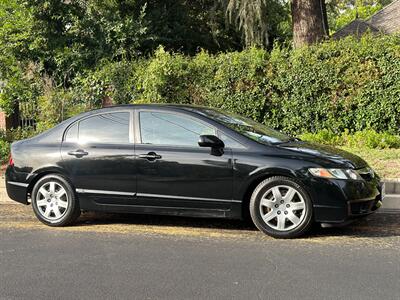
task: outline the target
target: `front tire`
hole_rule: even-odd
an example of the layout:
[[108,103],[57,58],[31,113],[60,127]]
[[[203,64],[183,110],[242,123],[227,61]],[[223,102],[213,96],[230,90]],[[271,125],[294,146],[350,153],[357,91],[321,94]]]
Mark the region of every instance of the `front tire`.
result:
[[310,198],[302,186],[296,181],[287,177],[275,176],[262,181],[256,188],[251,196],[250,205],[250,212],[252,220],[259,230],[275,238],[293,238],[298,237],[306,233],[310,228],[312,224],[312,203]]
[[54,174],[47,175],[40,179],[38,181],[33,188],[31,196],[33,210],[37,218],[43,223],[50,226],[58,227],[70,225],[80,216],[80,210],[79,203],[71,184],[64,177]]

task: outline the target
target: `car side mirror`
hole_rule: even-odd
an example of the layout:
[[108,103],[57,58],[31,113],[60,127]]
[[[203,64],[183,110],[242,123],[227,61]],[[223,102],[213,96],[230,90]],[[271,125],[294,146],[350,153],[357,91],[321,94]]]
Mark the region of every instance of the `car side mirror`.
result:
[[198,143],[200,147],[210,147],[214,149],[220,149],[225,147],[224,142],[216,136],[212,135],[201,135],[199,138],[199,139]]

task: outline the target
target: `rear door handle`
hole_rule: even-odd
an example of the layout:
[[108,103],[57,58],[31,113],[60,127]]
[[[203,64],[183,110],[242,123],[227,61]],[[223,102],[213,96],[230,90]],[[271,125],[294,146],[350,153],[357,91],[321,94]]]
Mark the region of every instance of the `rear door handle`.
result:
[[138,157],[144,159],[148,159],[146,160],[153,161],[159,159],[163,158],[162,157],[162,156],[157,154],[154,152],[150,152],[146,154],[139,154]]
[[68,155],[76,156],[74,157],[80,158],[89,154],[89,153],[84,150],[80,149],[74,151],[70,151],[69,150]]

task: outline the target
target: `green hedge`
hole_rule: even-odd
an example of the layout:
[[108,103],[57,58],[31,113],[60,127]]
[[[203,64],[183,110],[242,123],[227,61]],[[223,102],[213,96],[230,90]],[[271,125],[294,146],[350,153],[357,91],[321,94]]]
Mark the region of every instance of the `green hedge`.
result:
[[[203,51],[191,57],[178,53],[165,52],[161,47],[150,57],[138,60],[113,62],[105,61],[95,70],[84,70],[67,84],[57,85],[47,76],[40,87],[37,79],[34,84],[24,85],[27,89],[32,86],[31,101],[36,101],[39,107],[39,129],[44,129],[78,112],[100,107],[103,97],[111,97],[116,104],[123,103],[161,102],[172,103],[187,103],[217,107],[244,115],[294,135],[325,130],[338,134],[346,131],[353,132],[372,129],[378,132],[400,133],[400,36],[387,36],[375,37],[367,35],[360,40],[349,38],[338,41],[329,41],[310,47],[294,50],[290,48],[277,45],[270,52],[260,49],[250,49],[240,52],[221,53],[216,55],[211,55]],[[29,78],[40,78],[40,75]]]
[[27,127],[23,129],[19,128],[13,129],[8,131],[0,130],[0,165],[1,163],[5,163],[8,161],[9,157],[10,150],[10,146],[13,141],[18,140],[25,139],[33,136],[38,133],[38,130],[31,127]]
[[391,134],[387,132],[378,133],[373,130],[365,130],[356,132],[351,134],[347,131],[340,134],[335,133],[331,131],[325,129],[320,131],[316,133],[305,133],[299,136],[301,139],[307,141],[335,146],[344,146],[355,149],[377,149],[400,148],[400,136]]
[[98,105],[94,102],[108,94],[117,103],[153,102],[180,103],[189,103],[217,107],[245,115],[276,128],[292,134],[300,134],[306,132],[317,132],[325,129],[338,133],[348,130],[352,132],[370,129],[380,132],[385,131],[398,134],[400,130],[400,36],[388,36],[378,37],[366,36],[360,40],[349,38],[338,41],[330,41],[310,47],[294,50],[277,46],[270,52],[259,49],[249,49],[241,52],[223,53],[214,56],[202,51],[192,58],[178,53],[169,53],[160,48],[152,57],[138,61],[111,63],[105,63],[95,71],[87,72],[77,79],[75,87],[71,90],[73,101]]
[[[247,116],[293,135],[301,135],[302,139],[335,145],[374,148],[399,148],[400,120],[400,36],[385,36],[375,37],[366,35],[360,40],[349,38],[338,41],[330,41],[296,50],[277,45],[270,52],[254,48],[239,52],[221,53],[215,56],[203,51],[192,57],[177,53],[167,52],[160,48],[150,57],[132,61],[104,62],[95,70],[84,70],[67,84],[58,85],[47,75],[40,74],[40,68],[29,68],[29,76],[16,77],[12,86],[22,86],[11,93],[2,91],[0,105],[4,110],[9,107],[3,103],[12,103],[14,98],[25,101],[34,101],[38,106],[39,132],[79,112],[100,107],[104,97],[111,97],[116,104],[153,102],[197,104],[221,108]],[[34,134],[32,130],[16,131],[0,136],[0,160],[7,160],[10,141]]]

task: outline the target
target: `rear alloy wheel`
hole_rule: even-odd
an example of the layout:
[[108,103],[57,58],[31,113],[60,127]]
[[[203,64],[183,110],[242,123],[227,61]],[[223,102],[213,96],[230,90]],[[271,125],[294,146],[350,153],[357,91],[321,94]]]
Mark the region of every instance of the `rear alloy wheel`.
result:
[[312,221],[312,204],[310,198],[301,186],[296,182],[291,179],[284,177],[272,177],[265,180],[259,184],[253,193],[250,203],[250,211],[253,221],[258,228],[265,233],[274,237],[283,238],[290,238],[297,237],[303,234],[310,228]]
[[32,204],[34,212],[40,221],[51,226],[64,226],[70,224],[75,221],[80,214],[79,204],[75,196],[75,194],[71,186],[66,179],[58,175],[47,175],[39,180],[35,185],[32,192]]

